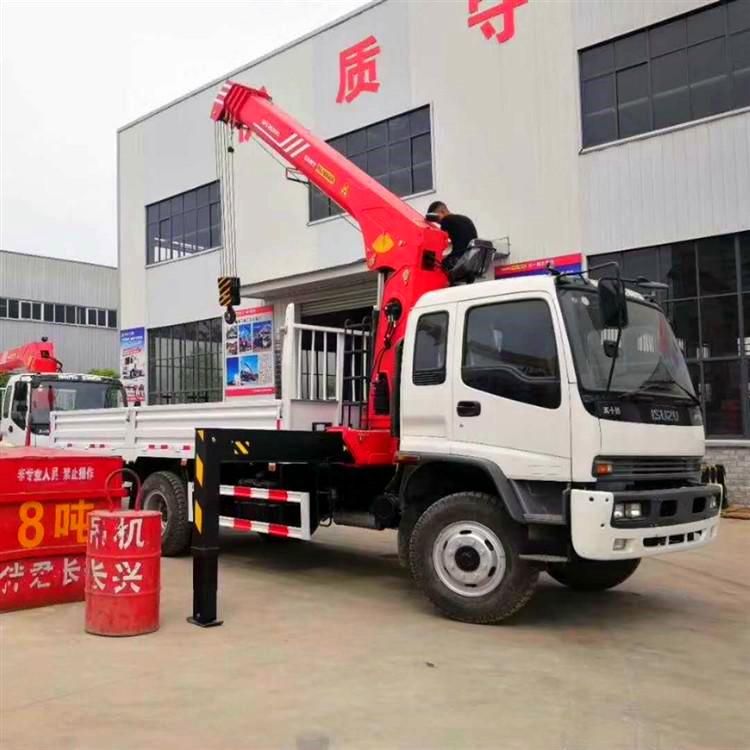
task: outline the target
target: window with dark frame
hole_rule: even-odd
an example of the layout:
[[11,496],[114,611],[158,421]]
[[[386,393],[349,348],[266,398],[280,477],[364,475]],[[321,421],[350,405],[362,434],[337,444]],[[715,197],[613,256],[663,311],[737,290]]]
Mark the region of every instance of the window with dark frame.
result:
[[[433,175],[430,106],[428,105],[328,140],[330,145],[398,196],[404,197],[433,189]],[[309,212],[311,222],[343,213],[342,209],[311,184],[309,188]]]
[[597,145],[744,107],[750,106],[750,0],[725,0],[579,52],[579,65],[584,148]]
[[117,311],[110,309],[88,308],[80,306],[4,298],[0,298],[0,318],[4,318],[36,321],[67,325],[73,325],[117,328]]
[[187,257],[212,248],[220,247],[222,243],[220,187],[219,180],[146,206],[146,265]]
[[148,392],[149,404],[168,404],[221,401],[223,369],[222,358],[222,331],[220,318],[204,320],[148,330]]
[[421,315],[417,324],[415,340],[412,380],[415,385],[435,385],[444,383],[446,376],[446,354],[449,317],[447,312],[436,312]]
[[471,308],[466,313],[462,362],[462,380],[467,386],[501,397],[548,409],[559,408],[561,401],[559,369],[554,329],[548,304],[540,298],[487,304]]
[[[657,295],[657,300],[663,307],[685,356],[692,379],[703,406],[706,433],[709,438],[748,438],[750,432],[750,231],[603,255],[588,256],[588,264],[594,266],[612,260],[618,262],[624,276],[632,278],[640,275],[668,284],[668,291]],[[602,272],[591,272],[596,279]]]

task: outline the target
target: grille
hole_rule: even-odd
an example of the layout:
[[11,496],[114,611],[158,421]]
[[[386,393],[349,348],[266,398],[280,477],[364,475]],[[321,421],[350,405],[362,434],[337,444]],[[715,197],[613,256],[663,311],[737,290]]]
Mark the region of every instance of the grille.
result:
[[640,479],[653,478],[679,477],[699,475],[701,471],[701,458],[697,457],[627,457],[601,458],[597,460],[612,463],[613,471],[607,478],[636,478]]

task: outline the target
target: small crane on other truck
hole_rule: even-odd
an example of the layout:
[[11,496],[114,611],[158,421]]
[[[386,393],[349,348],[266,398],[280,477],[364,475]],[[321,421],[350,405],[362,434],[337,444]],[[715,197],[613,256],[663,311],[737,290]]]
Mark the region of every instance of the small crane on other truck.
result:
[[24,445],[49,446],[50,412],[116,407],[126,404],[124,390],[119,380],[77,373],[64,373],[61,361],[56,358],[54,344],[44,337],[38,342],[32,342],[0,353],[0,374],[10,375],[4,388],[0,393],[0,444],[6,446],[19,446]]

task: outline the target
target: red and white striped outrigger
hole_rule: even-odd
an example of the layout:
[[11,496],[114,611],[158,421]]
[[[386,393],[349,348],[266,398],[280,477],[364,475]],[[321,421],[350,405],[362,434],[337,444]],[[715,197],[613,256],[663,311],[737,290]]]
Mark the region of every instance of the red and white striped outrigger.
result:
[[[310,493],[273,489],[267,489],[242,486],[220,485],[219,490],[220,496],[236,498],[244,501],[253,500],[282,503],[298,503],[300,507],[301,526],[297,527],[280,524],[223,516],[219,516],[219,523],[220,527],[243,532],[254,532],[268,534],[273,536],[294,538],[308,541],[311,537],[310,524]],[[191,482],[189,505],[191,523],[193,520],[192,483]]]

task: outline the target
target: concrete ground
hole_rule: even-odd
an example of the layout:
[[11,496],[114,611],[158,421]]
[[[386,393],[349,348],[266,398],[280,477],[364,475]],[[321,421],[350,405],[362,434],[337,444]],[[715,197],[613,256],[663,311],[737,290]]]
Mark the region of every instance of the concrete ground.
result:
[[750,632],[750,522],[724,521],[718,543],[703,550],[647,561],[632,579],[615,591],[596,595],[571,593],[543,575],[536,597],[517,618],[502,626],[470,626],[442,619],[418,593],[396,560],[393,535],[343,529],[323,530],[314,544],[277,543],[252,536],[226,536],[220,571],[220,604],[225,625],[203,631],[184,622],[191,609],[191,559],[166,559],[163,564],[162,627],[156,634],[130,639],[107,639],[83,633],[83,603],[7,614],[0,618],[0,744],[2,750],[238,749],[453,748],[595,750],[743,750],[750,747]]

